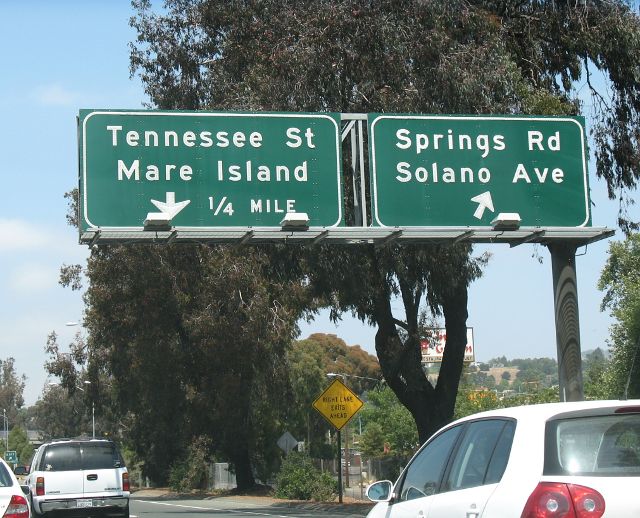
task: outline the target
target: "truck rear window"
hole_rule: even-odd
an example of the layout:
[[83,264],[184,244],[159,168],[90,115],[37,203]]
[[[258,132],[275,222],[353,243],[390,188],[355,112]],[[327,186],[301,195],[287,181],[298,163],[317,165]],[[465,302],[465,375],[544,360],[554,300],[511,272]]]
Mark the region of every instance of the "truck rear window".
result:
[[42,459],[40,469],[44,471],[70,471],[82,469],[80,448],[78,444],[56,444],[48,446]]
[[619,476],[640,476],[640,414],[617,414],[554,420],[547,423],[545,439],[545,458],[544,475]]
[[123,466],[124,465],[118,452],[113,444],[93,444],[89,443],[82,446],[82,457],[83,469],[110,469]]
[[65,471],[84,470],[111,469],[125,466],[122,459],[114,444],[108,443],[63,443],[49,445],[46,450],[41,462],[40,470],[47,471]]

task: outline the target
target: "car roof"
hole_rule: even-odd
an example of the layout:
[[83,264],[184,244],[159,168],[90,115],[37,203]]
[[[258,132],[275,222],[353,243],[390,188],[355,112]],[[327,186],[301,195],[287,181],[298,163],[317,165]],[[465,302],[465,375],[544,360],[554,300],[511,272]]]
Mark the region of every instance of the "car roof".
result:
[[53,444],[68,443],[79,443],[83,444],[88,443],[101,443],[114,444],[113,440],[107,439],[90,439],[78,438],[74,439],[68,438],[61,438],[57,439],[53,439],[46,442],[41,446],[45,446]]
[[474,414],[464,417],[450,424],[465,422],[473,419],[495,417],[505,417],[525,421],[546,421],[553,418],[566,415],[567,417],[572,416],[576,417],[582,414],[586,415],[606,410],[612,411],[612,410],[625,408],[629,410],[633,409],[640,413],[640,400],[598,400],[574,402],[565,402],[547,403],[526,405],[510,407],[487,411]]

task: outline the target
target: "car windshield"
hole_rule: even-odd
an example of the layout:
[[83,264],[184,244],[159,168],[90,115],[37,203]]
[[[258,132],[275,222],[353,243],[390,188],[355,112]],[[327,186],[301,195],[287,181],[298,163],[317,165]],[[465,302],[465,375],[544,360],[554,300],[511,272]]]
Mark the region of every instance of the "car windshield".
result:
[[640,414],[594,416],[551,421],[547,425],[545,444],[545,460],[544,475],[626,476],[640,476]]
[[10,475],[9,472],[5,466],[5,465],[0,463],[0,487],[9,487],[13,485],[13,480]]

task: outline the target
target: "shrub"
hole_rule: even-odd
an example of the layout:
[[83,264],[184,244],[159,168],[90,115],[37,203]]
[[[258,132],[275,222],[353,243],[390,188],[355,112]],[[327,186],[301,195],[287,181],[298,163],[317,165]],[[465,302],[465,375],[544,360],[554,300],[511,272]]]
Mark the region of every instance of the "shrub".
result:
[[303,453],[292,452],[285,458],[276,480],[277,489],[275,494],[277,498],[320,501],[332,501],[337,493],[337,483],[329,474],[320,472],[313,464],[309,456]]
[[174,463],[170,469],[169,480],[169,484],[172,489],[179,492],[187,492],[194,490],[206,489],[208,484],[209,446],[209,440],[204,437],[196,437],[190,445],[185,459]]

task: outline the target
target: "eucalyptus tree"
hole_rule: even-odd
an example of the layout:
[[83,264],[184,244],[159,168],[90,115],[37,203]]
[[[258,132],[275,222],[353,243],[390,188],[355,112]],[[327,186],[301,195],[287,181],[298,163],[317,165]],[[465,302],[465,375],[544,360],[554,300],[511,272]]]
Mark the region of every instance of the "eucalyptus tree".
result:
[[[150,0],[133,0],[137,13],[131,21],[139,36],[132,46],[131,71],[140,75],[153,107],[170,109],[261,110],[290,111],[552,114],[580,114],[581,104],[576,86],[582,81],[593,94],[597,173],[607,181],[610,195],[622,199],[620,218],[626,229],[634,228],[635,223],[625,218],[625,203],[637,180],[638,143],[633,133],[638,121],[638,66],[640,25],[637,17],[623,0],[571,2],[552,0],[523,1],[403,0],[372,2],[360,0],[240,1],[204,0],[167,0],[162,11],[153,11]],[[346,310],[377,326],[376,349],[385,380],[413,415],[421,440],[452,418],[465,347],[468,287],[480,274],[487,257],[472,257],[470,246],[443,244],[381,247],[365,244],[347,248],[323,247],[291,253],[297,260],[286,263],[298,274],[307,274],[314,294],[331,303],[335,318]],[[447,346],[438,382],[434,387],[421,370],[418,317],[421,307],[444,316],[447,333]],[[610,80],[609,97],[596,89],[593,73],[597,68]],[[395,297],[404,307],[398,312],[391,307]],[[347,179],[344,194],[349,195],[350,183]],[[353,222],[353,215],[347,212],[346,222]]]
[[[167,480],[171,465],[185,454],[191,441],[198,437],[210,438],[210,459],[219,456],[233,463],[239,488],[252,487],[255,472],[264,480],[274,469],[278,458],[276,440],[282,432],[281,419],[284,415],[286,390],[285,352],[296,330],[295,324],[305,306],[296,300],[302,292],[298,286],[272,276],[268,256],[263,251],[199,245],[141,245],[98,246],[93,248],[85,272],[88,282],[84,323],[88,332],[86,347],[72,352],[76,364],[69,366],[55,354],[55,347],[48,347],[57,361],[48,362],[49,371],[61,378],[63,386],[72,387],[81,370],[105,401],[112,401],[120,416],[113,428],[123,428],[130,447],[144,462],[144,472],[159,483]],[[66,268],[63,280],[65,284],[78,283],[78,270]]]

